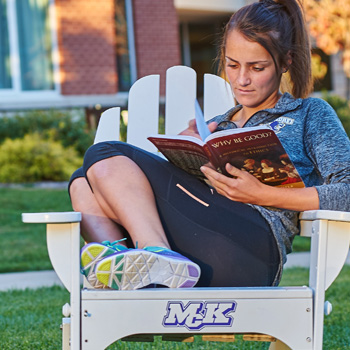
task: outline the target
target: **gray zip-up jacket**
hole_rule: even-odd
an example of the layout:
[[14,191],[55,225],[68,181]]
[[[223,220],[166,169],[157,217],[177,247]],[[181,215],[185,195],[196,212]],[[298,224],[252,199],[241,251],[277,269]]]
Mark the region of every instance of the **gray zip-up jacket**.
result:
[[[329,104],[323,100],[316,98],[296,99],[286,92],[273,108],[259,111],[248,120],[244,127],[263,125],[267,126],[274,130],[294,164],[307,187],[313,186],[318,190],[320,209],[346,211],[350,211],[350,141],[335,112]],[[286,255],[291,252],[292,241],[295,235],[299,233],[298,220],[298,212],[256,205],[252,205],[268,222],[276,239],[280,251],[281,261],[279,274],[276,278],[275,285],[279,281],[282,271],[282,267],[286,260]],[[243,107],[238,105],[223,115],[216,116],[207,123],[214,121],[218,123],[217,131],[237,127],[230,120],[235,113]]]

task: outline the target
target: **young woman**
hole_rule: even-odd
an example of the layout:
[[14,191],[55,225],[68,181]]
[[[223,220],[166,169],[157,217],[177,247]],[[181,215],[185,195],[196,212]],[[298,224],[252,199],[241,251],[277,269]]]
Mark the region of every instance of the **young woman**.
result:
[[[306,98],[311,90],[310,47],[301,6],[297,0],[263,0],[244,7],[233,15],[226,27],[223,39],[220,58],[222,70],[230,82],[232,90],[239,104],[223,115],[215,117],[208,124],[212,132],[229,128],[266,125],[275,131],[305,183],[306,188],[279,188],[265,185],[249,173],[227,164],[225,169],[234,177],[227,177],[206,166],[201,169],[212,186],[207,185],[156,156],[122,142],[105,142],[94,145],[87,151],[83,167],[72,176],[70,193],[74,209],[83,213],[83,236],[88,243],[82,250],[82,268],[89,281],[96,287],[106,286],[118,289],[137,289],[153,283],[174,287],[207,286],[268,286],[278,284],[286,256],[290,252],[293,239],[298,232],[298,211],[322,209],[350,211],[350,142],[335,113],[329,105],[320,99]],[[283,77],[287,72],[291,90],[282,94]],[[191,121],[188,129],[182,133],[198,136],[195,123]],[[129,236],[128,249],[124,242],[111,243],[102,241],[117,241]]]

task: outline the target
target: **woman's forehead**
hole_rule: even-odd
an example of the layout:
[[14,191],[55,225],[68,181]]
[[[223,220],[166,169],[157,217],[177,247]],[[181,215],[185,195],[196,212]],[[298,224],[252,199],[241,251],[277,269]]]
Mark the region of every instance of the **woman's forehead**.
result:
[[266,61],[270,61],[272,58],[268,51],[264,47],[258,43],[253,41],[247,40],[240,32],[236,30],[232,30],[228,35],[226,40],[225,47],[225,55],[227,59],[238,60],[238,58],[243,59],[247,62]]

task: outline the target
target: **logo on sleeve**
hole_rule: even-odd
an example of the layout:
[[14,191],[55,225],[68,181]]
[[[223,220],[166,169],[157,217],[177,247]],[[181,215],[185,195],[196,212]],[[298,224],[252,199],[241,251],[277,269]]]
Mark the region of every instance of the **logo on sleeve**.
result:
[[185,305],[180,301],[176,301],[167,303],[167,312],[163,320],[163,327],[185,327],[190,330],[199,330],[205,327],[210,327],[225,326],[230,327],[233,322],[233,317],[230,313],[235,311],[236,307],[236,302],[232,301],[233,302],[189,302]]

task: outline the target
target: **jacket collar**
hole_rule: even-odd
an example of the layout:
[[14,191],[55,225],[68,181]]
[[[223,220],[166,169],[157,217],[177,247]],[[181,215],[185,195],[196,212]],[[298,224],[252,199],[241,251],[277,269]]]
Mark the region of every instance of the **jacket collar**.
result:
[[[263,124],[270,121],[275,119],[276,117],[292,111],[300,107],[303,100],[300,98],[296,99],[288,93],[284,93],[273,108],[265,109],[257,112],[249,118],[245,125],[246,126],[251,126],[256,125]],[[231,121],[232,116],[239,111],[242,107],[241,105],[237,105],[228,111],[224,114],[215,118],[218,123],[218,130],[222,129],[233,128],[237,126]]]

